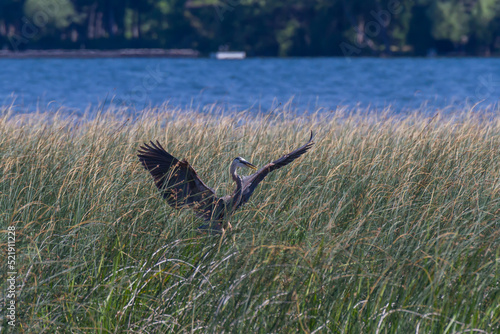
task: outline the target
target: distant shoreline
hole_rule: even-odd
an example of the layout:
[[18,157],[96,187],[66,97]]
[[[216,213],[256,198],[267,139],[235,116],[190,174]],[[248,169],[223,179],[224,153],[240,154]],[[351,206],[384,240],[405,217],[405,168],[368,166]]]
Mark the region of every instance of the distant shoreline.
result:
[[[7,50],[0,50],[0,59],[19,59],[42,58],[79,58],[83,59],[100,58],[203,58],[208,57],[195,49],[173,49],[147,48],[135,49],[131,48],[129,49],[103,50],[95,49],[56,49],[34,50],[15,51]],[[492,54],[488,56],[483,56],[469,55],[457,53],[449,53],[430,56],[416,56],[396,54],[389,56],[385,55],[377,56],[364,56],[348,57],[338,56],[300,57],[289,57],[292,58],[382,58],[500,58],[500,54]],[[267,58],[281,58],[279,57],[264,57]]]
[[98,50],[84,49],[72,50],[54,49],[52,50],[32,50],[20,51],[0,50],[0,58],[20,59],[25,58],[129,58],[133,57],[150,58],[154,57],[175,58],[196,58],[200,56],[200,52],[192,49],[129,49],[107,50]]

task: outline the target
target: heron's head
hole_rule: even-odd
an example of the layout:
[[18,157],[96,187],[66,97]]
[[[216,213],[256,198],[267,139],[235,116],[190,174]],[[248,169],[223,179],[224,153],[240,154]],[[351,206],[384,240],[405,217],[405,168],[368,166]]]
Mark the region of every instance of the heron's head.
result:
[[235,167],[245,167],[250,168],[254,170],[257,170],[257,167],[251,163],[245,160],[245,159],[241,157],[237,157],[233,160],[233,165],[234,163]]

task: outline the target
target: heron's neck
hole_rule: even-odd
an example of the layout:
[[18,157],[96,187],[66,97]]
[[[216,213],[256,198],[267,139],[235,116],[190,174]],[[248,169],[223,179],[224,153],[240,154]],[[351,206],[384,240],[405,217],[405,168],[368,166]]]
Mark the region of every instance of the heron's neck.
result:
[[232,163],[230,169],[230,173],[233,180],[234,180],[236,184],[236,188],[233,195],[233,205],[237,205],[241,200],[242,193],[241,188],[242,190],[242,181],[241,177],[237,174],[237,169],[236,164]]
[[236,164],[232,163],[230,167],[230,173],[232,178],[238,185],[238,182],[241,186],[241,178],[237,173],[237,168]]

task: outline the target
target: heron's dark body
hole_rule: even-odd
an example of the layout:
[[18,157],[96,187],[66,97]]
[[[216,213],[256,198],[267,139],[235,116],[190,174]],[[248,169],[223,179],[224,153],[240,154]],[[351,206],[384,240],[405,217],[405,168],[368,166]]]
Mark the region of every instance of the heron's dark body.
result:
[[202,218],[210,224],[202,226],[214,230],[221,230],[226,227],[223,222],[236,210],[242,205],[246,203],[260,182],[272,171],[288,164],[299,157],[310,149],[314,143],[312,142],[313,136],[311,131],[311,139],[303,146],[266,165],[253,174],[242,178],[236,172],[238,161],[256,168],[242,158],[236,158],[231,166],[231,175],[236,185],[233,194],[218,198],[214,190],[210,188],[200,179],[195,171],[185,159],[180,161],[167,152],[158,142],[143,145],[139,151],[138,157],[143,165],[151,174],[157,186],[168,203],[175,208],[190,207]]

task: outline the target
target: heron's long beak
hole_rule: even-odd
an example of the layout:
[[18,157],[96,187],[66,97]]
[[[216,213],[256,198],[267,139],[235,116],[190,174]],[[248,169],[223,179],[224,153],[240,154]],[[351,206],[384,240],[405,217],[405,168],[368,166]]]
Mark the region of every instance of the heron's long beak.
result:
[[254,170],[255,170],[259,169],[254,165],[247,161],[244,161],[244,164],[248,167]]

